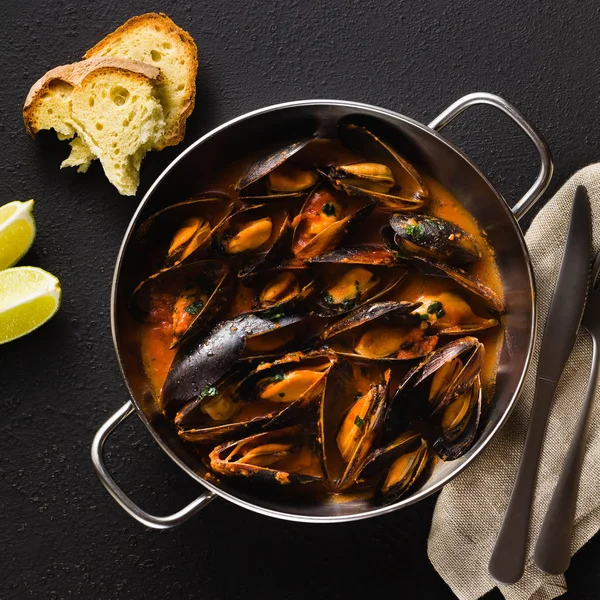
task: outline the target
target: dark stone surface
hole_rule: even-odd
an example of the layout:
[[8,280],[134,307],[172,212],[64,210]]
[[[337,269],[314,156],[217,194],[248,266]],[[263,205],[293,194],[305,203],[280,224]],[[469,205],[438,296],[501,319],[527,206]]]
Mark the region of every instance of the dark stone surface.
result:
[[[264,518],[217,500],[186,525],[162,534],[144,529],[123,513],[96,480],[89,458],[90,442],[99,425],[127,399],[110,340],[109,297],[113,265],[124,232],[137,200],[119,197],[95,164],[87,175],[57,168],[69,147],[46,134],[34,142],[25,135],[19,110],[31,84],[50,67],[76,60],[89,47],[131,15],[162,9],[196,38],[200,61],[197,104],[182,146],[149,155],[143,165],[139,199],[159,172],[189,143],[221,122],[262,105],[301,98],[326,97],[363,101],[396,110],[426,122],[462,94],[480,90],[498,93],[514,103],[545,133],[554,152],[557,169],[551,192],[577,169],[596,159],[600,140],[597,53],[598,3],[592,0],[565,3],[469,0],[337,2],[329,0],[188,2],[4,0],[0,28],[0,113],[2,202],[33,197],[39,230],[35,245],[23,263],[41,266],[60,277],[65,295],[59,315],[32,335],[0,348],[0,598],[193,598],[229,600],[259,595],[263,598],[366,598],[379,589],[402,598],[453,598],[452,594],[430,566],[425,550],[434,499],[384,518],[352,524],[325,526],[292,524]],[[149,510],[163,514],[193,498],[199,488],[163,456],[136,418],[118,431],[108,450],[110,466],[127,492]],[[516,199],[533,180],[537,167],[532,149],[515,128],[491,110],[477,109],[451,127],[450,133],[510,199]],[[575,558],[568,576],[570,599],[596,598],[600,583],[598,537]]]

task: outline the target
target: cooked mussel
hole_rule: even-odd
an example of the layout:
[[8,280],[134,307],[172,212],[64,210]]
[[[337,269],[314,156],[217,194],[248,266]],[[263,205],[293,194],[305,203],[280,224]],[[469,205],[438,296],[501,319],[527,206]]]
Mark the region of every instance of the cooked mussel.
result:
[[203,390],[212,387],[223,378],[230,369],[234,368],[246,349],[249,339],[260,339],[260,336],[285,328],[289,321],[295,322],[301,318],[292,317],[279,320],[271,319],[251,313],[247,313],[217,324],[205,337],[190,339],[181,344],[172,362],[160,395],[160,403],[167,416],[171,417],[186,404],[197,399]]
[[239,440],[225,443],[215,448],[209,455],[210,465],[215,472],[228,477],[242,477],[249,481],[282,485],[314,483],[323,479],[318,456],[314,450],[314,439],[301,424],[255,435]]
[[323,331],[323,337],[334,351],[342,355],[358,358],[391,361],[419,358],[434,350],[438,342],[438,337],[431,334],[418,316],[413,313],[420,308],[420,303],[389,301],[370,303],[355,310]]
[[433,259],[440,262],[456,264],[464,264],[474,262],[481,258],[481,252],[475,239],[467,232],[454,223],[432,215],[410,214],[394,214],[390,219],[390,224],[395,233],[395,242],[403,253]]
[[318,176],[317,170],[311,166],[298,163],[293,164],[289,159],[306,147],[314,138],[309,136],[297,141],[285,144],[252,163],[244,173],[236,185],[236,190],[240,192],[240,196],[244,201],[264,202],[301,197],[308,190],[315,186]]
[[459,457],[470,448],[475,439],[481,410],[481,391],[480,376],[484,355],[484,345],[473,337],[465,337],[449,343],[430,354],[418,365],[408,372],[399,386],[392,400],[387,417],[388,427],[397,420],[397,413],[414,404],[414,399],[418,399],[420,418],[433,419],[436,424],[440,437],[434,447],[442,459],[449,460]]
[[498,320],[494,318],[487,318],[481,317],[474,312],[472,308],[461,296],[454,292],[443,292],[436,295],[421,296],[416,300],[422,304],[415,311],[423,321],[427,323],[429,329],[439,335],[463,335],[486,330],[498,325]]
[[392,267],[398,264],[396,257],[393,251],[382,245],[368,244],[339,248],[319,255],[311,258],[308,262],[315,263],[357,264],[360,265],[371,265]]
[[218,316],[223,306],[229,287],[226,281],[228,274],[228,267],[222,263],[210,260],[180,263],[174,267],[160,271],[144,281],[134,290],[130,303],[130,311],[136,319],[145,322],[168,320],[172,322],[172,347],[176,346],[210,326]]
[[263,363],[242,378],[235,373],[216,385],[207,387],[195,398],[181,409],[174,418],[180,430],[179,435],[187,441],[200,442],[213,441],[238,436],[246,431],[255,431],[267,425],[272,428],[290,423],[293,419],[313,405],[314,411],[324,388],[328,372],[336,360],[332,354],[305,355],[295,352],[271,363]]
[[388,502],[396,500],[404,496],[420,482],[430,459],[430,452],[427,442],[422,438],[420,433],[413,431],[408,431],[401,434],[388,444],[372,453],[368,458],[359,476],[362,479],[372,477],[378,478],[377,490],[381,499]]
[[325,174],[335,188],[345,192],[351,196],[368,200],[374,202],[379,210],[384,212],[413,211],[421,209],[427,200],[428,191],[420,175],[411,164],[399,155],[393,148],[362,126],[346,123],[339,126],[339,137],[349,149],[363,156],[368,157],[368,161],[349,164],[335,165],[326,170]]
[[[343,490],[353,485],[362,469],[365,462],[380,438],[389,401],[389,395],[388,390],[391,371],[387,369],[381,382],[373,385],[363,394],[358,394],[351,400],[351,404],[340,418],[339,410],[345,408],[343,402],[335,402],[334,406],[325,406],[323,414],[324,424],[324,436],[332,435],[327,430],[332,426],[335,432],[335,444],[343,466],[338,480],[336,470],[331,464],[333,462],[331,454],[333,444],[329,442],[329,452],[327,456],[327,468],[328,476],[334,479],[337,488]],[[325,396],[325,402],[331,402],[332,398]]]
[[[140,246],[140,255],[144,256],[151,255],[157,258],[150,270],[154,272],[186,262],[193,262],[202,256],[210,244],[212,233],[235,209],[235,205],[227,195],[215,192],[196,196],[190,200],[172,205],[154,214],[142,223],[134,235],[134,243]],[[146,252],[146,246],[152,247],[152,252]]]
[[294,231],[292,243],[292,251],[297,258],[307,260],[331,250],[337,247],[351,227],[367,215],[373,209],[372,205],[366,202],[349,198],[328,187],[320,187],[313,190],[304,204],[300,212],[293,221]]
[[341,265],[332,272],[328,273],[328,284],[323,283],[321,293],[316,303],[315,314],[322,316],[332,316],[341,315],[363,305],[368,301],[372,301],[388,293],[398,285],[406,275],[406,271],[399,269],[391,269],[375,266]]
[[305,301],[315,290],[314,275],[310,269],[276,268],[260,271],[251,277],[245,279],[243,283],[245,290],[250,290],[250,297],[249,306],[245,309],[255,313],[260,313],[266,311],[268,315],[289,313],[291,309]]
[[459,267],[416,255],[407,256],[403,254],[395,240],[395,234],[391,226],[386,226],[381,231],[382,237],[385,245],[391,250],[399,250],[398,255],[399,260],[406,260],[415,264],[419,269],[428,274],[450,278],[460,285],[464,289],[483,300],[486,306],[497,313],[503,313],[505,310],[505,305],[503,300],[498,293],[480,280],[463,269]]

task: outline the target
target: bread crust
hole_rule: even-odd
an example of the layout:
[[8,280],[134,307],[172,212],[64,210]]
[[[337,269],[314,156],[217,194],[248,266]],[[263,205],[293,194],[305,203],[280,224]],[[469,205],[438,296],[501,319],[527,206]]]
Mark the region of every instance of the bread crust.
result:
[[186,120],[194,109],[196,92],[196,79],[198,67],[197,46],[190,34],[175,24],[166,14],[152,12],[133,17],[109,34],[85,53],[84,59],[90,59],[101,53],[118,37],[131,34],[138,28],[151,24],[154,28],[158,27],[168,36],[177,35],[182,42],[193,67],[186,82],[186,87],[189,91],[183,103],[183,107],[176,125],[168,138],[164,138],[156,148],[161,149],[167,146],[176,145],[182,141],[185,135]]
[[50,91],[50,87],[53,82],[59,81],[74,87],[78,85],[88,76],[96,72],[111,72],[120,71],[135,77],[142,77],[149,80],[153,83],[159,83],[162,77],[160,69],[151,65],[139,61],[110,57],[96,57],[91,59],[57,67],[49,71],[32,86],[26,98],[23,110],[23,116],[26,130],[33,138],[38,131],[35,125],[35,119],[36,101],[44,94]]

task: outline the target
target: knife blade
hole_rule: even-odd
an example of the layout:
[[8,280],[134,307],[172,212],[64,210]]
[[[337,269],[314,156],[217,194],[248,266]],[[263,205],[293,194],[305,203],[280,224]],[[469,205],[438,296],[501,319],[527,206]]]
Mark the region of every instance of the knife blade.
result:
[[549,412],[556,388],[574,344],[582,317],[588,290],[592,251],[591,234],[592,230],[591,211],[586,189],[581,185],[576,190],[565,248],[563,254],[558,278],[548,314],[541,344],[533,405],[527,434],[512,494],[489,564],[489,571],[492,577],[500,583],[511,584],[517,582],[523,574],[532,501],[540,455]]

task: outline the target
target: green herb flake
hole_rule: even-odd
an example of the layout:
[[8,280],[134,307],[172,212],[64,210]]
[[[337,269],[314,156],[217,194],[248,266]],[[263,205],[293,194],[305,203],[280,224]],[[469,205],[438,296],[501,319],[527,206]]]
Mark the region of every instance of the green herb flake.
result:
[[330,305],[334,304],[334,300],[332,295],[330,293],[326,292],[323,293],[323,298],[326,304]]
[[196,300],[198,301],[192,303],[185,307],[184,311],[191,315],[197,315],[203,307],[205,302],[201,299]]
[[332,203],[324,203],[322,206],[322,211],[325,215],[330,216],[336,216],[336,208],[334,204]]
[[446,314],[444,309],[442,308],[436,312],[436,315],[437,319],[440,319]]
[[434,301],[429,304],[427,311],[430,315],[436,313],[442,309],[443,307],[442,303],[438,301]]
[[208,385],[206,385],[200,393],[199,397],[201,400],[208,397],[213,397],[219,394],[217,387]]
[[416,240],[420,240],[424,236],[425,232],[424,228],[421,223],[416,225],[405,225],[404,231],[407,236]]
[[419,318],[423,321],[428,321],[429,319],[429,315],[426,313],[419,313]]
[[364,427],[365,423],[365,420],[359,416],[358,415],[355,417],[354,424],[358,427],[360,428]]
[[285,311],[278,305],[276,305],[271,308],[265,311],[263,314],[266,318],[270,320],[275,321],[279,320],[285,316]]
[[285,374],[280,372],[281,373],[277,373],[272,376],[271,375],[270,381],[273,382],[283,381],[285,378]]

